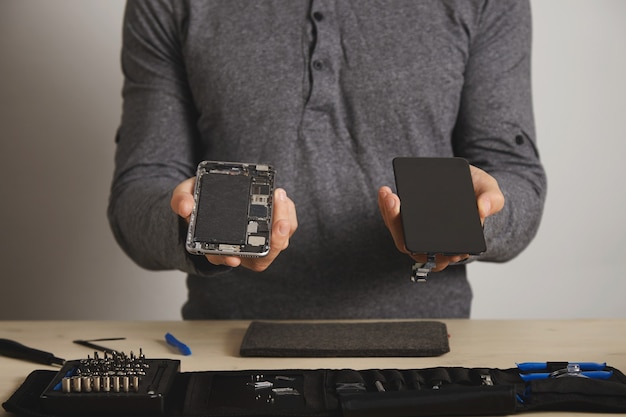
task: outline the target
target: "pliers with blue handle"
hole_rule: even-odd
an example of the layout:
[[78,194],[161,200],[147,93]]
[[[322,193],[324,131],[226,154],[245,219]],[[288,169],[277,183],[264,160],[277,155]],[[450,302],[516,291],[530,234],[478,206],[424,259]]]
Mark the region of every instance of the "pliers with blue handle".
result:
[[604,380],[608,379],[612,376],[613,372],[611,371],[582,371],[578,372],[563,373],[556,375],[553,373],[527,373],[529,374],[520,373],[520,376],[524,382],[528,382],[534,380],[554,378],[567,377],[585,377],[587,378]]
[[535,371],[545,371],[550,369],[548,363],[535,362],[519,363],[517,368],[523,371],[519,374],[524,382],[541,379],[569,377],[579,377],[604,380],[608,379],[612,376],[613,372],[606,369],[606,363],[583,362],[577,363],[567,363],[566,367],[558,369],[552,372],[532,372]]
[[[520,372],[528,372],[547,371],[550,367],[550,362],[525,362],[516,364]],[[606,367],[606,363],[590,362],[570,362],[566,365],[578,365],[582,371],[603,371]]]

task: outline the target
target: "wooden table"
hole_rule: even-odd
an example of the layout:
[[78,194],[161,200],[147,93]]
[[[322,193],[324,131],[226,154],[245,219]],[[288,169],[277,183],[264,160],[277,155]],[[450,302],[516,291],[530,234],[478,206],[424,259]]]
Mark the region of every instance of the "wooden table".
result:
[[[84,358],[94,350],[71,343],[76,339],[90,339],[116,337],[125,337],[125,340],[100,342],[104,345],[128,353],[132,351],[137,353],[141,347],[148,358],[169,358],[181,360],[181,372],[206,370],[351,368],[356,369],[379,368],[424,368],[438,366],[513,368],[516,362],[537,361],[587,361],[604,362],[621,370],[626,371],[626,319],[591,320],[440,320],[446,323],[450,337],[450,352],[440,357],[421,358],[243,358],[239,356],[239,346],[249,323],[245,321],[174,321],[168,322],[88,321],[0,321],[0,337],[14,340],[31,347],[47,351],[67,360]],[[41,365],[0,356],[0,402],[5,401],[23,381],[30,372],[36,369],[56,369],[52,366]],[[165,343],[164,336],[168,331],[189,345],[194,353],[190,356],[183,356]],[[572,413],[533,413],[532,415],[570,415]],[[11,415],[1,409],[0,417]],[[576,416],[586,416],[594,414],[581,413]]]

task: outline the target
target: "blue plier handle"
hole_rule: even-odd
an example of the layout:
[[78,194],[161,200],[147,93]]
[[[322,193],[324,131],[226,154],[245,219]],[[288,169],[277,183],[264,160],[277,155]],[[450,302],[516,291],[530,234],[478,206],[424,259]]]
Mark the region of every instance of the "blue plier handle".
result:
[[554,373],[520,373],[520,376],[524,382],[527,382],[535,380],[544,379],[566,377],[585,377],[587,378],[604,380],[608,379],[612,376],[613,372],[611,371],[580,371],[582,372],[569,373],[565,372],[557,375]]
[[[549,369],[548,362],[525,362],[521,363],[518,363],[517,366],[520,372],[532,372],[545,371]],[[603,371],[606,367],[606,363],[588,362],[571,362],[566,365],[578,365],[582,371]]]

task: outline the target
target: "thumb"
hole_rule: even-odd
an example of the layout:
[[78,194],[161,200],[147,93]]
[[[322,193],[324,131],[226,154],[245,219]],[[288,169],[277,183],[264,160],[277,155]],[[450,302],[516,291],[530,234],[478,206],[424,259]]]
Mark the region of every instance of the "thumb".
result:
[[170,205],[173,211],[180,216],[186,219],[191,215],[193,209],[194,203],[193,191],[195,184],[195,176],[182,182],[173,190]]
[[485,219],[492,214],[491,209],[492,205],[490,199],[488,198],[482,197],[484,198],[479,198],[478,203],[478,210],[481,221],[483,223]]

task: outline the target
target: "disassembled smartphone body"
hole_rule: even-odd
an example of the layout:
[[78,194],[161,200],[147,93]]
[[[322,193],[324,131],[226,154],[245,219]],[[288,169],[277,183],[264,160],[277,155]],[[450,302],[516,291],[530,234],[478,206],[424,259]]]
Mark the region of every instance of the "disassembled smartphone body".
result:
[[187,250],[193,254],[208,254],[233,255],[251,257],[260,257],[268,254],[270,246],[272,207],[275,171],[271,166],[261,164],[203,161],[198,166],[194,193],[195,205],[190,220],[186,243]]

